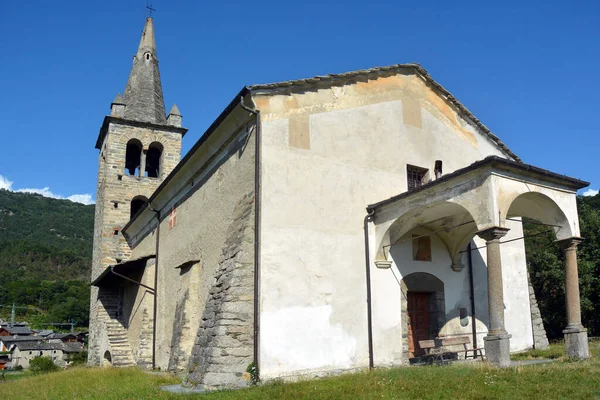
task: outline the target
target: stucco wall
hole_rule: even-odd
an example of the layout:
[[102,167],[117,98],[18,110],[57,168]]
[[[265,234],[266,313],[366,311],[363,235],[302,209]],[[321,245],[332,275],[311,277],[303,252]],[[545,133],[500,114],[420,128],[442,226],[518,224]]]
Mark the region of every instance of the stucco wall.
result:
[[[406,191],[406,164],[428,168],[433,175],[434,160],[442,160],[445,174],[490,155],[504,156],[489,140],[445,103],[418,76],[398,75],[343,86],[284,95],[258,96],[255,101],[262,114],[263,122],[261,304],[261,376],[266,378],[311,371],[325,371],[366,366],[368,361],[366,319],[363,222],[366,205]],[[389,349],[393,355],[398,348]]]

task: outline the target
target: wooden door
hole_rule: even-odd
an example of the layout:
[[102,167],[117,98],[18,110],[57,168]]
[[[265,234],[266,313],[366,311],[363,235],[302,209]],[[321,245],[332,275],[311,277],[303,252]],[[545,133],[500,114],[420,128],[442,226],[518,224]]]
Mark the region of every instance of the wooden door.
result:
[[412,292],[408,292],[407,297],[408,337],[409,353],[409,357],[417,357],[423,355],[424,351],[420,347],[418,342],[421,340],[426,340],[430,339],[430,326],[429,303],[430,293]]

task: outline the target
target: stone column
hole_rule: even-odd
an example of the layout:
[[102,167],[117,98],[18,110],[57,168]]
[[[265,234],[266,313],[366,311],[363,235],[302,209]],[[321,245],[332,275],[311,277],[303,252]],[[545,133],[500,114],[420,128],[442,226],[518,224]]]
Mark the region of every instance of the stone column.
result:
[[145,176],[146,162],[146,154],[147,150],[143,149],[141,153],[140,166],[140,170],[139,175],[140,177],[144,177]]
[[503,291],[502,268],[500,248],[500,239],[505,236],[509,229],[502,227],[492,227],[476,233],[477,235],[486,241],[487,253],[487,269],[489,322],[488,333],[484,340],[487,359],[492,363],[503,368],[510,365],[510,335],[506,332],[504,322],[504,306]]
[[581,321],[580,300],[578,271],[577,256],[577,246],[581,243],[583,239],[578,237],[573,237],[558,241],[559,246],[563,249],[565,266],[565,283],[567,326],[563,331],[567,356],[582,359],[589,357],[589,351],[587,331],[583,326]]

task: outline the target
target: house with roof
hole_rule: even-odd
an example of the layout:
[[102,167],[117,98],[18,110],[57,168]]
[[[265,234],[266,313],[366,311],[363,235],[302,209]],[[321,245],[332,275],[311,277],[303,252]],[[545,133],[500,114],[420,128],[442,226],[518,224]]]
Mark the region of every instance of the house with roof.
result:
[[33,335],[34,332],[30,330],[27,326],[2,326],[4,327],[0,327],[0,336],[26,336]]
[[116,96],[98,134],[99,166],[95,226],[89,341],[89,364],[158,368],[179,373],[188,384],[214,388],[246,386],[250,380],[330,374],[369,368],[407,365],[422,354],[421,340],[469,336],[471,346],[484,347],[486,358],[496,366],[508,366],[510,353],[543,344],[543,333],[533,325],[521,218],[528,217],[552,227],[565,255],[566,306],[565,346],[570,357],[588,358],[587,332],[581,321],[576,249],[580,239],[575,193],[589,183],[526,164],[419,64],[401,64],[305,79],[243,87],[181,160],[182,117],[176,105],[166,115],[159,71],[153,19],[148,17],[123,96]]
[[40,343],[46,338],[36,335],[30,336],[6,336],[0,337],[0,351],[11,351],[14,344],[27,342],[32,343]]
[[68,342],[66,343],[60,342],[56,343],[46,342],[16,342],[13,347],[11,361],[8,365],[12,368],[20,366],[24,369],[29,368],[31,360],[37,357],[48,357],[57,365],[63,367],[69,364],[69,357],[74,354],[85,351],[85,348],[79,343]]

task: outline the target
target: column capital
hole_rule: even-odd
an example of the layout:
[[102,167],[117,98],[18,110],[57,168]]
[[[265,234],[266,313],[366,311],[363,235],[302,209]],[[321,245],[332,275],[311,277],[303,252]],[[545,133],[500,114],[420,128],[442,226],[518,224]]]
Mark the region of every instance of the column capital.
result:
[[498,240],[506,235],[510,229],[503,227],[495,226],[476,232],[478,236],[488,242],[495,240]]
[[576,250],[578,245],[585,240],[581,237],[571,237],[566,239],[558,240],[556,242],[562,250],[566,251],[571,250]]

